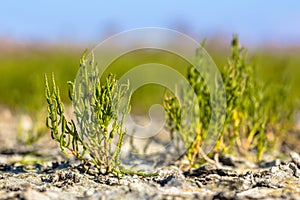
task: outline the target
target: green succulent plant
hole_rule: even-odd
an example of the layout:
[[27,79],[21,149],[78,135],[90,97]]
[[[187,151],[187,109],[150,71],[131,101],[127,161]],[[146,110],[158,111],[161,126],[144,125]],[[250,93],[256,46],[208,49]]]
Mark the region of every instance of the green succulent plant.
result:
[[[64,104],[61,102],[59,89],[56,85],[54,76],[52,73],[51,88],[45,74],[45,82],[46,90],[45,94],[48,105],[48,116],[46,122],[47,127],[50,129],[52,139],[59,142],[62,152],[72,154],[84,163],[91,162],[95,164],[105,174],[114,172],[121,173],[126,171],[122,167],[120,159],[120,154],[121,148],[126,131],[123,125],[125,117],[130,111],[129,98],[126,105],[121,108],[122,98],[125,97],[129,86],[128,84],[119,84],[113,75],[110,73],[103,84],[101,84],[96,64],[92,60],[89,64],[85,59],[85,55],[81,58],[79,74],[80,80],[75,89],[74,83],[68,81],[69,87],[69,98],[74,101],[74,114],[76,121],[72,119],[67,121],[64,111]],[[117,142],[114,148],[114,141]],[[118,109],[123,109],[120,113]]]
[[[224,67],[220,69],[226,94],[226,117],[224,125],[221,130],[220,137],[210,155],[211,156],[215,153],[229,153],[242,155],[248,157],[250,151],[255,150],[257,161],[261,160],[265,151],[273,145],[275,145],[275,141],[271,141],[267,136],[271,134],[273,138],[280,138],[283,131],[287,131],[291,126],[293,119],[295,107],[288,99],[290,89],[288,81],[275,85],[265,83],[256,77],[254,65],[249,63],[247,56],[247,52],[240,44],[237,36],[234,34],[231,44],[231,55]],[[191,66],[187,72],[187,79],[197,97],[198,103],[198,110],[200,116],[198,120],[191,122],[196,129],[182,129],[183,118],[192,112],[183,108],[187,105],[180,104],[174,94],[168,93],[165,95],[164,106],[166,112],[167,126],[172,134],[179,134],[186,145],[187,150],[186,155],[191,167],[200,162],[202,157],[209,162],[213,161],[201,151],[201,146],[208,134],[207,130],[211,122],[211,117],[216,120],[225,120],[218,116],[212,116],[212,103],[210,97],[210,92],[205,82],[207,74],[205,71],[201,73]],[[190,99],[190,95],[188,91],[180,91],[186,99]],[[196,54],[197,63],[202,63],[202,57]],[[196,134],[188,132],[191,130],[196,130]]]

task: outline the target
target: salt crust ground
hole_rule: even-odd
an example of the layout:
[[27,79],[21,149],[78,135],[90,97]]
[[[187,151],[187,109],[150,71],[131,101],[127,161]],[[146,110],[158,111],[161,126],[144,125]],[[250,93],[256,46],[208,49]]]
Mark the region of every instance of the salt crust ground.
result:
[[[171,165],[163,166],[157,169],[158,175],[151,177],[142,177],[135,175],[126,176],[122,178],[100,175],[94,167],[84,167],[78,163],[68,159],[60,153],[58,147],[47,137],[43,138],[36,147],[30,149],[19,146],[15,143],[16,119],[8,112],[1,112],[0,129],[0,199],[117,199],[236,199],[300,199],[300,155],[292,151],[286,159],[270,159],[259,164],[254,163],[232,156],[223,156],[219,158],[220,164],[219,166],[209,164],[193,170],[189,172],[180,170],[178,167]],[[27,164],[38,160],[43,164]],[[20,161],[27,162],[24,166]]]

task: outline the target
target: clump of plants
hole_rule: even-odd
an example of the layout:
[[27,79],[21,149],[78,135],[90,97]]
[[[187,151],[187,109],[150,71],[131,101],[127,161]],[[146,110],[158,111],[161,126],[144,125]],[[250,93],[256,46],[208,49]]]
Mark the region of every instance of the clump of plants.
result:
[[122,166],[120,158],[120,152],[122,144],[126,131],[123,125],[125,117],[130,111],[129,100],[126,106],[122,105],[122,99],[128,91],[128,84],[119,84],[112,74],[108,75],[104,83],[101,83],[97,67],[93,60],[89,62],[85,60],[85,55],[81,58],[79,73],[80,80],[77,81],[76,87],[73,82],[68,82],[69,86],[69,98],[74,101],[74,113],[76,120],[67,120],[65,113],[65,109],[60,97],[60,92],[53,74],[50,82],[45,74],[45,85],[46,87],[45,94],[48,105],[48,116],[46,122],[47,127],[51,130],[51,138],[60,144],[61,151],[67,154],[71,154],[84,163],[82,164],[93,163],[103,174],[112,173],[121,174],[127,172]]
[[[198,104],[199,114],[198,120],[194,121],[194,125],[193,132],[195,129],[197,133],[191,134],[183,128],[185,123],[183,116],[188,116],[191,112],[187,109],[181,109],[186,106],[184,102],[180,104],[174,94],[167,94],[164,100],[164,107],[166,112],[167,124],[171,134],[178,134],[185,143],[187,151],[186,155],[191,167],[200,163],[203,158],[207,161],[212,162],[211,157],[216,153],[220,154],[227,153],[242,155],[248,157],[250,152],[256,152],[256,160],[261,160],[265,151],[276,145],[276,139],[282,138],[282,132],[288,130],[292,126],[294,106],[288,99],[289,87],[287,81],[275,84],[262,82],[261,80],[256,78],[255,69],[253,64],[249,64],[247,57],[247,51],[241,47],[237,36],[234,36],[231,45],[231,56],[224,67],[220,69],[226,94],[226,117],[224,126],[221,130],[220,137],[211,153],[207,156],[201,151],[201,147],[207,136],[208,127],[212,119],[223,120],[217,116],[212,116],[212,106],[210,92],[205,81],[206,71],[201,73],[192,66],[188,68],[187,75],[187,79],[197,97]],[[197,64],[206,64],[202,60],[201,54],[196,54]],[[181,91],[182,95],[188,100],[190,97],[189,91]]]
[[[218,92],[212,95],[206,82],[210,77],[208,71],[199,72],[192,66],[188,67],[187,74],[188,83],[192,90],[180,86],[177,95],[167,92],[164,99],[163,104],[166,112],[167,124],[172,140],[179,140],[183,142],[186,149],[186,155],[190,168],[202,163],[203,159],[209,162],[214,162],[213,155],[229,153],[249,157],[255,151],[257,161],[261,160],[265,150],[274,148],[279,140],[286,137],[281,133],[291,128],[294,112],[294,106],[293,101],[289,101],[289,88],[288,79],[284,79],[284,84],[265,83],[256,77],[256,68],[247,60],[247,52],[240,44],[238,38],[234,36],[231,45],[231,54],[224,67],[219,70],[224,84],[214,81],[216,91],[224,86],[226,95],[219,95],[226,103],[226,107],[219,106],[217,112],[212,110],[217,102],[212,100],[217,99]],[[68,120],[65,114],[65,109],[60,97],[60,93],[53,74],[50,82],[45,75],[45,94],[48,105],[48,114],[46,124],[51,132],[52,139],[58,142],[62,151],[67,154],[72,154],[84,164],[93,163],[103,173],[129,174],[133,173],[145,176],[155,174],[145,174],[141,172],[133,172],[124,168],[120,158],[120,154],[126,131],[124,127],[124,119],[130,111],[129,101],[131,96],[129,89],[129,84],[119,84],[114,75],[109,74],[104,82],[100,81],[97,65],[92,58],[88,61],[84,55],[81,60],[77,82],[68,82],[69,88],[69,97],[73,104],[75,119]],[[211,152],[207,156],[202,147],[209,138],[211,134],[220,136]],[[207,65],[202,51],[197,51],[195,58],[198,65]],[[176,97],[181,96],[181,103]],[[218,126],[224,124],[223,128]],[[210,70],[204,67],[202,69]]]
[[[172,138],[176,138],[175,135],[179,135],[179,138],[184,142],[186,150],[186,156],[192,167],[192,165],[197,161],[199,157],[205,158],[206,161],[213,162],[210,158],[206,156],[206,152],[200,148],[207,138],[210,122],[212,118],[212,104],[209,90],[205,80],[209,80],[209,69],[202,66],[207,64],[206,55],[200,49],[196,53],[196,63],[204,71],[200,76],[199,72],[193,66],[189,66],[187,72],[187,80],[192,89],[193,90],[187,90],[183,87],[179,87],[179,91],[176,91],[178,96],[183,97],[180,103],[175,95],[167,92],[164,99],[163,105],[166,111],[167,123],[167,127],[169,128]],[[218,126],[218,122],[224,122],[224,111],[222,106],[218,106],[219,110],[214,114],[212,123],[216,123],[214,127],[214,132],[217,132]],[[216,82],[215,89],[217,90],[221,85]],[[203,41],[202,46],[205,46],[205,41]],[[192,96],[196,94],[196,99]],[[221,98],[226,98],[222,96]]]

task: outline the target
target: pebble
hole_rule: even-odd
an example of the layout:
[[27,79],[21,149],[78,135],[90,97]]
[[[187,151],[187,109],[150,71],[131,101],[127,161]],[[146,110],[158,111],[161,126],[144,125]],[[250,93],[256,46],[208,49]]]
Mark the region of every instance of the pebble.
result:
[[93,195],[95,192],[94,188],[91,188],[85,191],[84,192],[84,197],[89,197],[93,196]]
[[280,169],[276,166],[274,166],[270,168],[270,172],[273,173],[275,173]]
[[292,160],[297,166],[300,170],[300,155],[298,153],[291,151],[293,152],[289,152],[291,153],[289,154]]
[[297,167],[294,163],[290,162],[292,163],[289,163],[289,168],[293,171],[293,175],[298,178],[299,178],[299,171]]
[[45,200],[50,200],[50,198],[44,193],[39,192],[35,190],[29,189],[29,190],[25,192],[24,197],[24,199],[40,200],[42,199]]

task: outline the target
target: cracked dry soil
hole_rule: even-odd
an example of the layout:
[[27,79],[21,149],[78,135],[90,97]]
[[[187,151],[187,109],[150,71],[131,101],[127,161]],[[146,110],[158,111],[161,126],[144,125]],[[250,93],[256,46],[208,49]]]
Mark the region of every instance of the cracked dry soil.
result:
[[220,165],[217,166],[210,164],[205,165],[197,169],[190,171],[184,171],[173,165],[168,165],[157,169],[158,175],[151,177],[143,177],[135,175],[127,175],[121,178],[108,175],[105,176],[98,173],[96,168],[92,166],[86,167],[75,161],[68,159],[60,153],[59,149],[54,142],[50,138],[46,137],[41,140],[32,148],[26,148],[16,145],[15,135],[16,127],[7,124],[15,124],[14,118],[0,119],[0,199],[111,199],[300,199],[300,156],[295,152],[290,152],[286,158],[282,159],[276,159],[272,158],[258,164],[250,162],[241,158],[228,155],[221,156],[219,159]]

